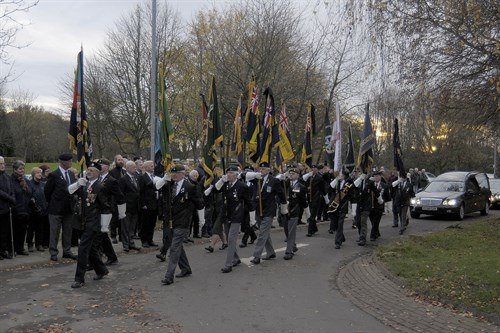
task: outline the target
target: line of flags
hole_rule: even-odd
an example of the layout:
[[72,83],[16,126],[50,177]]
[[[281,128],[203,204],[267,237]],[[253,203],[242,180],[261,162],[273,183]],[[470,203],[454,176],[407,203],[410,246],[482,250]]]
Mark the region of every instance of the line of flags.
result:
[[[287,162],[295,159],[286,111],[286,105],[282,102],[279,114],[277,117],[274,98],[271,88],[266,88],[263,94],[265,98],[265,113],[260,120],[258,94],[254,76],[248,84],[248,99],[245,106],[243,94],[240,95],[236,109],[232,139],[230,149],[230,156],[236,159],[241,168],[245,166],[245,155],[255,163],[267,162],[271,164],[271,151],[276,148],[275,166],[280,169]],[[206,175],[205,186],[209,185],[214,179],[216,167],[221,160],[224,169],[222,125],[218,105],[215,77],[211,81],[208,106],[203,94],[200,94],[201,100],[202,130],[201,141],[203,146],[202,165]],[[73,99],[68,136],[71,149],[76,156],[82,170],[91,163],[92,148],[84,100],[83,77],[83,49],[78,53],[73,92]],[[166,82],[161,62],[158,69],[158,87],[157,119],[155,123],[155,162],[162,165],[166,171],[173,165],[173,157],[169,146],[174,137],[174,131],[167,105]],[[357,164],[354,160],[354,144],[351,125],[349,125],[347,151],[344,167],[351,172],[356,166],[364,173],[368,173],[374,164],[373,147],[376,142],[369,114],[369,104],[366,104],[364,124]],[[331,127],[327,111],[325,114],[325,150],[331,167],[336,171],[342,171],[342,149],[340,107],[337,101],[335,119]],[[313,164],[313,139],[316,134],[316,107],[310,102],[307,109],[304,140],[299,160],[310,168]],[[395,119],[393,140],[394,154],[394,165],[401,175],[405,172],[402,156],[398,119]]]

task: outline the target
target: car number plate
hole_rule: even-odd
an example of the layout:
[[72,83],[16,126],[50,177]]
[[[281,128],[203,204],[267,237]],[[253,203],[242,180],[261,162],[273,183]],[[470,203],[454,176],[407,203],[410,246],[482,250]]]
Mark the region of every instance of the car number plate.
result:
[[422,210],[431,211],[437,211],[437,207],[428,206],[424,206],[423,205]]

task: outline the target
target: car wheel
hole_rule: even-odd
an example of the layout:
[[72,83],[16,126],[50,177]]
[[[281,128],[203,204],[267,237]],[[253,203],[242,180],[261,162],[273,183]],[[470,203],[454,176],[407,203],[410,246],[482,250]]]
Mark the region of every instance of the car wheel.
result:
[[485,216],[489,214],[489,210],[490,206],[489,201],[486,201],[484,209],[480,211],[480,214],[483,216]]
[[462,220],[463,220],[465,215],[465,211],[464,204],[461,204],[459,210],[457,217],[457,219],[461,221]]
[[415,219],[417,219],[421,216],[420,215],[419,213],[412,213],[414,212],[410,213],[411,217]]

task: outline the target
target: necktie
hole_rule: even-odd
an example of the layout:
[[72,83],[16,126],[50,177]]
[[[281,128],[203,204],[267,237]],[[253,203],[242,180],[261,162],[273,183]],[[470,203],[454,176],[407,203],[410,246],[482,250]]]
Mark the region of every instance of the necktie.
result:
[[137,184],[136,180],[134,176],[130,176],[132,182],[135,188],[137,188]]
[[68,171],[65,171],[65,179],[68,185],[69,185],[71,184],[69,176]]
[[172,198],[176,196],[177,192],[177,182],[172,182]]

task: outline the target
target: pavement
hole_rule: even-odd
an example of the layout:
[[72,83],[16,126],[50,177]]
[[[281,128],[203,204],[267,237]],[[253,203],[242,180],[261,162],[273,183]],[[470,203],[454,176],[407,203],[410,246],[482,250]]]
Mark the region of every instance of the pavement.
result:
[[[338,267],[335,280],[336,288],[350,303],[374,318],[392,330],[399,332],[500,332],[500,327],[495,324],[473,316],[469,313],[464,313],[452,310],[441,305],[431,304],[421,300],[411,293],[398,278],[390,273],[373,254],[374,247],[368,246],[361,251],[353,254]],[[12,260],[0,260],[0,277],[3,271],[19,271],[36,269],[40,267],[47,267],[72,264],[73,260],[59,258],[58,262],[50,262],[48,250],[44,252],[34,252],[27,256],[18,256]],[[124,254],[120,244],[115,244],[114,246],[119,258],[131,254]],[[141,249],[140,253],[156,252],[157,248]],[[156,231],[154,240],[159,243],[161,238],[161,231]],[[193,244],[197,245],[208,242],[204,239],[195,239]],[[346,228],[350,228],[351,220],[346,220]],[[410,228],[409,232],[420,232],[416,228]],[[277,227],[272,232],[282,232],[281,228]],[[298,229],[304,231],[304,225],[300,225]],[[430,230],[419,230],[423,232],[430,232]],[[398,237],[385,240],[392,241]],[[326,226],[326,222],[318,224]],[[72,249],[76,254],[76,248]]]

